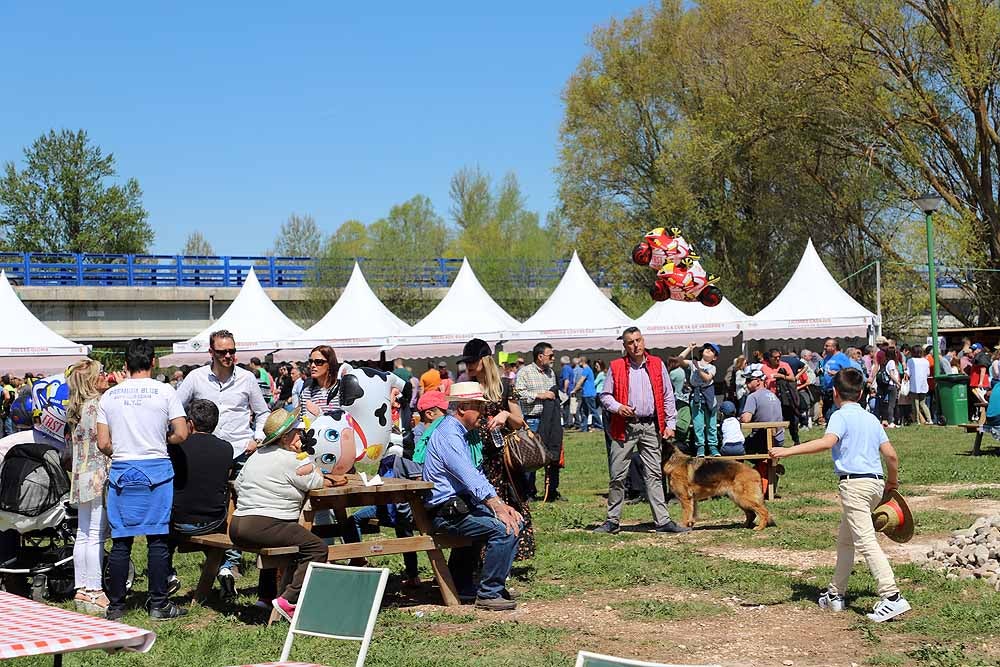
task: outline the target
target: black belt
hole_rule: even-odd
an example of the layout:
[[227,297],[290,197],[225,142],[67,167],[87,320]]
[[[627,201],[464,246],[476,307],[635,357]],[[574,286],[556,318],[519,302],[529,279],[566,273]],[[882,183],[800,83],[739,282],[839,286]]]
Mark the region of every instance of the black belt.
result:
[[632,421],[635,423],[656,423],[658,418],[654,415],[650,416],[638,416],[634,417]]
[[850,474],[840,475],[839,478],[841,481],[855,479],[877,479],[881,480],[884,479],[884,475],[880,474],[870,473],[866,473],[862,474]]

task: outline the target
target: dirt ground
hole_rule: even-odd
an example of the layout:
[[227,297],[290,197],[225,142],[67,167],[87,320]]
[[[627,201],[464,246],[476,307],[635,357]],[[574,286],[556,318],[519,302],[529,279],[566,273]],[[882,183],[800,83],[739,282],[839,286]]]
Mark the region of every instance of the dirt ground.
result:
[[[859,613],[828,614],[811,604],[791,602],[765,606],[751,604],[737,598],[720,598],[664,586],[596,591],[557,601],[524,601],[502,620],[567,629],[573,636],[567,644],[581,649],[649,660],[688,664],[719,664],[729,667],[799,666],[804,667],[836,666],[859,667],[868,663],[875,654],[895,653],[901,655],[919,644],[919,639],[895,636],[891,646],[868,642],[858,627]],[[700,550],[709,556],[749,562],[778,562],[801,571],[820,566],[833,566],[835,557],[833,551],[791,551],[774,548],[722,547],[708,544]],[[713,605],[721,609],[719,614],[687,619],[645,622],[624,616],[620,604],[644,599]],[[909,498],[912,508],[938,508],[984,516],[1000,513],[1000,501],[942,498],[965,487],[956,485],[929,488],[936,494]],[[922,562],[925,552],[948,535],[919,535],[908,544],[900,545],[880,537],[892,562]],[[975,648],[1000,660],[1000,642],[993,640]],[[470,609],[480,622],[495,622],[499,615]],[[455,626],[454,631],[466,631],[469,625]],[[438,631],[448,632],[448,627],[438,627]]]

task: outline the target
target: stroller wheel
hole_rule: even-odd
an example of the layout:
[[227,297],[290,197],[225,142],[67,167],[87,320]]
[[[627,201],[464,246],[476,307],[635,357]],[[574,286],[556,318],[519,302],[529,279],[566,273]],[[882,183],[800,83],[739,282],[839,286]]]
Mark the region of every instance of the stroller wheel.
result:
[[45,600],[48,580],[47,576],[44,574],[37,574],[32,578],[31,589],[31,599],[38,602],[42,602]]
[[[136,572],[134,563],[130,558],[128,567],[128,571],[125,584],[125,591],[127,595],[131,592],[136,576]],[[105,552],[105,564],[102,576],[102,584],[105,591],[110,590],[110,571],[108,554]]]

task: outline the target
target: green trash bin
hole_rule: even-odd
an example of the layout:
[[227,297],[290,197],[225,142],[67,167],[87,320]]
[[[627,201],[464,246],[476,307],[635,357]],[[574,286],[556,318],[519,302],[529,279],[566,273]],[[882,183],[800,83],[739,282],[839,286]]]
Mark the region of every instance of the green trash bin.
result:
[[938,375],[934,377],[938,396],[939,413],[943,416],[947,425],[956,425],[967,423],[969,419],[968,402],[968,393],[969,377],[963,373],[957,374]]

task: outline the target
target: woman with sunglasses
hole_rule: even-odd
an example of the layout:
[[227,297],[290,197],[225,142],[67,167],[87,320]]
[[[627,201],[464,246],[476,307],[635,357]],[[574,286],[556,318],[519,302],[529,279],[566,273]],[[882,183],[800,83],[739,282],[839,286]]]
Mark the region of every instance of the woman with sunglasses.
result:
[[338,372],[339,364],[335,352],[332,347],[325,345],[318,345],[311,350],[308,361],[309,378],[305,381],[300,398],[300,403],[304,409],[314,416],[327,414],[340,407]]

